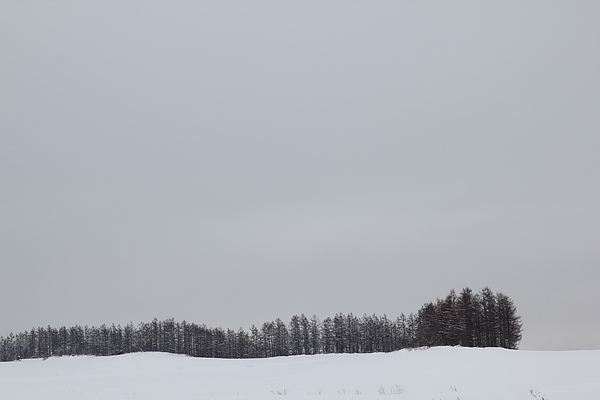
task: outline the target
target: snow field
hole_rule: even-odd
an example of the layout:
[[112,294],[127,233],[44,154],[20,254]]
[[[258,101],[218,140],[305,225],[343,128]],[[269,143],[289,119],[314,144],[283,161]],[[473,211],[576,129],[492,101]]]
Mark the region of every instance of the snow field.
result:
[[553,352],[518,351],[495,348],[462,348],[438,347],[429,349],[404,350],[391,353],[359,354],[338,354],[283,357],[263,359],[206,359],[161,353],[138,353],[108,357],[83,356],[28,360],[0,364],[0,400],[42,399],[46,400],[123,399],[173,400],[178,399],[261,399],[284,395],[286,399],[315,397],[322,399],[342,399],[348,397],[359,399],[442,400],[535,400],[568,400],[600,400],[600,350]]

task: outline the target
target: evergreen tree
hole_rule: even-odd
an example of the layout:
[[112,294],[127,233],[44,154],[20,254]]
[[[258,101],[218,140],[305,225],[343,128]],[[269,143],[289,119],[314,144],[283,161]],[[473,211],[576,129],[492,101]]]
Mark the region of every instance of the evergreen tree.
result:
[[264,322],[261,331],[262,334],[264,357],[275,357],[275,333],[274,324],[271,320],[271,322]]
[[345,353],[347,344],[347,333],[345,319],[343,314],[339,313],[334,317],[333,322],[334,349],[335,353]]
[[432,302],[428,302],[418,311],[417,336],[417,342],[419,346],[436,346],[439,342],[439,322],[440,320],[436,306]]
[[380,319],[381,323],[382,337],[382,352],[390,352],[394,350],[394,338],[395,334],[394,331],[394,327],[391,321],[386,317],[388,316],[384,314],[382,318]]
[[335,352],[335,342],[334,327],[333,320],[328,317],[323,320],[322,327],[322,333],[321,333],[323,353],[326,354],[330,354]]
[[240,327],[237,333],[236,346],[236,358],[250,358],[250,338],[248,334]]
[[505,295],[501,293],[496,293],[497,319],[497,323],[500,339],[499,346],[510,349],[517,349],[521,339],[522,325],[520,316],[517,315],[517,311],[513,301]]
[[302,347],[302,354],[308,355],[312,354],[310,340],[310,325],[308,320],[304,313],[300,318],[301,337]]
[[275,339],[274,337],[275,345],[275,356],[285,356],[289,355],[289,340],[290,342],[289,334],[287,328],[285,324],[281,319],[277,318],[275,322]]
[[360,328],[360,323],[358,319],[351,313],[346,316],[345,327],[345,352],[352,353],[358,353],[360,348],[360,339],[361,335]]
[[482,347],[498,347],[498,334],[496,298],[494,294],[489,287],[486,287],[480,291],[479,296],[481,304],[481,330],[483,337]]
[[255,358],[264,357],[261,345],[262,342],[258,328],[253,324],[250,330],[250,341],[249,358]]
[[452,290],[445,300],[439,303],[439,313],[440,343],[441,345],[452,346],[459,344],[460,325],[457,313],[457,303],[458,303],[456,294],[454,290]]
[[290,355],[298,355],[302,354],[303,345],[302,342],[302,336],[300,322],[300,317],[294,314],[291,318],[289,325],[290,350]]
[[321,346],[320,324],[316,315],[313,315],[310,320],[310,344],[311,354],[318,354],[322,353]]
[[459,346],[472,347],[475,345],[476,310],[475,300],[471,288],[464,288],[459,295],[457,307],[458,341]]

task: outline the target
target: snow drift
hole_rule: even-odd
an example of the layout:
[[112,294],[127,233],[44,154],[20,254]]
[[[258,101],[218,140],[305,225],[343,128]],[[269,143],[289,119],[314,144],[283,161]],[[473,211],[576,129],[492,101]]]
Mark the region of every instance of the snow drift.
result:
[[403,350],[391,353],[359,354],[337,354],[256,359],[207,359],[160,353],[139,353],[107,357],[84,356],[26,360],[0,363],[0,399],[43,399],[47,400],[90,399],[139,399],[158,400],[219,398],[224,399],[261,399],[281,395],[290,399],[317,396],[322,399],[351,397],[363,399],[396,397],[403,400],[534,400],[594,400],[600,398],[600,350],[554,352],[509,350],[496,348],[463,348],[440,347],[427,349]]

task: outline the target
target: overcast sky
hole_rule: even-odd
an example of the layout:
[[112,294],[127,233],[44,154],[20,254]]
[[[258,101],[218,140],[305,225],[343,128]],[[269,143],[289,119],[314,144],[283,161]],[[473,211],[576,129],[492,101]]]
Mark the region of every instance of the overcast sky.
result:
[[600,3],[593,1],[193,1],[7,1],[0,4],[0,337],[39,326],[122,324],[169,318],[234,329],[303,313],[324,318],[339,312],[396,316],[418,311],[422,304],[467,286],[478,292],[484,286],[512,297],[525,324],[521,349],[600,349],[600,304],[597,298],[600,271],[600,59],[598,48]]

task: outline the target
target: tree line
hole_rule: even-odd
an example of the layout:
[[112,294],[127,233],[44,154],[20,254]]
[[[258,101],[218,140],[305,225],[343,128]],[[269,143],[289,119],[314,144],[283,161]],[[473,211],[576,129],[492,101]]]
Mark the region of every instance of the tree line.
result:
[[263,323],[260,328],[254,325],[248,331],[217,328],[169,319],[162,321],[156,319],[148,323],[120,325],[102,325],[98,327],[78,326],[54,328],[50,326],[37,328],[0,338],[0,361],[68,355],[89,355],[104,356],[138,352],[166,352],[197,357],[222,358],[258,358],[307,354],[388,352],[406,348],[429,346],[502,347],[516,350],[521,339],[522,324],[513,301],[502,293],[494,293],[487,287],[475,294],[467,287],[457,295],[453,289],[445,298],[424,304],[418,312],[390,319],[386,316],[366,315],[359,317],[340,313],[320,321],[316,316],[294,315],[287,324],[280,319]]

